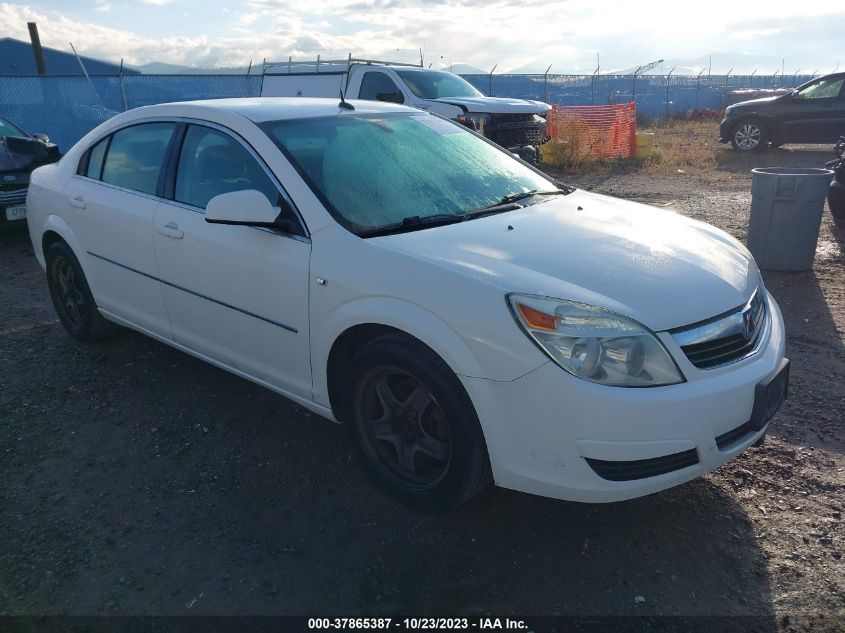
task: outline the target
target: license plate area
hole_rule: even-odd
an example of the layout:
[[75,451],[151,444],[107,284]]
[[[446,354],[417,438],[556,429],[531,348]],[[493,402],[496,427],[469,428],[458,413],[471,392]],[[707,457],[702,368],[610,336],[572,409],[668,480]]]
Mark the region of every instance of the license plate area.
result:
[[777,371],[767,379],[757,384],[755,390],[755,399],[751,418],[748,425],[754,430],[759,431],[772,419],[788,396],[788,387],[790,364],[789,359],[783,359]]
[[21,204],[19,205],[14,205],[6,208],[5,212],[6,216],[6,219],[10,221],[13,220],[25,219],[27,214],[26,211],[26,204]]

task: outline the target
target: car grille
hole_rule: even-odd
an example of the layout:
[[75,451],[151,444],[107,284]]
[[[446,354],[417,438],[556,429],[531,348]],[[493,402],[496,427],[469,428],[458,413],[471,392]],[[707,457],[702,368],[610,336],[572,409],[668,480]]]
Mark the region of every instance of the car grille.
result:
[[700,324],[671,331],[673,337],[692,364],[700,369],[712,369],[744,358],[754,353],[763,335],[768,317],[766,309],[763,289],[758,289],[750,301],[743,307]]
[[756,430],[752,428],[750,422],[747,422],[715,438],[717,446],[720,450],[724,450],[747,436],[756,432]]
[[23,188],[9,189],[0,189],[0,205],[13,205],[25,203],[27,194],[27,188],[25,185]]
[[539,145],[544,141],[546,124],[542,117],[532,114],[492,114],[492,124],[489,129],[489,137],[496,143],[505,148],[529,145],[535,146]]
[[696,449],[689,450],[655,458],[629,461],[608,461],[589,458],[584,458],[596,474],[601,478],[612,481],[628,481],[642,479],[668,473],[700,463]]

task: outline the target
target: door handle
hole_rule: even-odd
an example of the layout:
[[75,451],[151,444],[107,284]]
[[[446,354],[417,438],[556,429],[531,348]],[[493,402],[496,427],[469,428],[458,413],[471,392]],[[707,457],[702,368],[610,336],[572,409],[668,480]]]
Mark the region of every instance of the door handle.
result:
[[84,199],[82,195],[77,195],[69,200],[70,206],[80,209],[86,209],[86,204]]
[[159,225],[156,230],[161,234],[174,239],[182,239],[184,235],[183,231],[180,230],[175,222],[171,222],[165,225]]

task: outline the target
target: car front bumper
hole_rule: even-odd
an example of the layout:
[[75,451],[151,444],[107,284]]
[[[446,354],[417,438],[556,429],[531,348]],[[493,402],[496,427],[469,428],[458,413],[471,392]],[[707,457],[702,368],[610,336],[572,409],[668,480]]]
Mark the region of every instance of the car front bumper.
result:
[[[461,378],[475,405],[484,430],[496,485],[553,498],[585,502],[610,502],[647,495],[694,479],[729,461],[763,436],[768,427],[753,432],[742,426],[751,419],[756,385],[777,370],[784,356],[785,336],[782,317],[775,301],[768,296],[770,323],[766,340],[754,355],[733,364],[709,370],[698,370],[689,363],[668,335],[661,335],[689,380],[682,384],[652,388],[624,388],[604,386],[576,379],[551,361],[515,381],[499,382],[478,378]],[[614,481],[614,473],[638,478]]]
[[729,143],[731,139],[732,129],[735,119],[724,117],[720,124],[719,133],[719,143]]
[[9,217],[10,210],[15,209],[25,208],[27,193],[27,188],[19,185],[13,188],[0,186],[0,227],[24,226],[26,222],[26,215],[15,217]]

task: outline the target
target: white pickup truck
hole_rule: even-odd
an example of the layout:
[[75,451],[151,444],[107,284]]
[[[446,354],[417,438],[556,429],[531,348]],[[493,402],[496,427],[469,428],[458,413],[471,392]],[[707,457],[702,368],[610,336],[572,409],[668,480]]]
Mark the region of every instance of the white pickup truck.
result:
[[536,163],[539,158],[539,147],[546,139],[545,115],[552,107],[539,101],[510,98],[487,97],[459,76],[449,72],[412,65],[350,58],[342,61],[290,62],[266,64],[264,68],[261,95],[271,97],[338,97],[342,91],[346,99],[378,100],[399,103],[429,111],[459,121],[529,162]]

